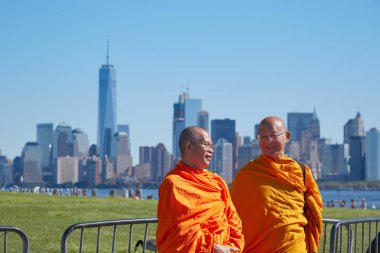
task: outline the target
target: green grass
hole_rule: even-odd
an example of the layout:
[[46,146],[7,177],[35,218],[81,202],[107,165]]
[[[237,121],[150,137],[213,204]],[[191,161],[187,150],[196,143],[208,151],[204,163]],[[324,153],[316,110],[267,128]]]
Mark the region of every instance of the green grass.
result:
[[[56,253],[60,252],[60,248],[61,238],[66,228],[75,223],[104,220],[156,217],[157,200],[137,200],[121,198],[101,198],[36,195],[28,193],[8,193],[0,192],[0,225],[17,226],[25,232],[29,239],[31,253]],[[369,217],[380,217],[380,210],[369,210],[338,208],[325,208],[323,212],[323,218],[340,219],[349,219]],[[129,227],[125,226],[118,228],[117,243],[115,252],[127,252],[126,248],[129,232]],[[102,230],[101,235],[101,243],[102,247],[100,252],[111,252],[112,227]],[[96,231],[85,232],[84,252],[95,252]],[[69,238],[68,252],[79,252],[79,231],[74,231]],[[16,235],[9,234],[8,240],[9,244],[9,252],[20,252],[20,246],[21,242]],[[142,239],[144,226],[136,226],[134,230],[134,242],[138,239]],[[149,238],[154,238],[156,225],[150,227]],[[0,251],[3,247],[3,234],[0,237]],[[91,244],[85,244],[88,240]]]
[[[0,192],[0,225],[7,226],[16,226],[25,232],[29,239],[30,249],[30,253],[48,253],[60,252],[60,248],[61,238],[66,228],[73,224],[82,222],[106,220],[156,217],[156,211],[157,201],[153,200],[137,200],[121,198],[93,198],[89,197],[85,198],[77,197],[38,195],[23,193],[8,193]],[[102,231],[102,236],[101,241],[108,249],[110,246],[106,242],[111,240],[112,232],[112,228]],[[118,238],[126,238],[121,241],[126,245],[128,229],[125,225],[118,233]],[[9,252],[21,252],[19,247],[12,251],[11,246],[13,241],[19,238],[15,236],[9,236],[8,241],[10,245]],[[142,239],[140,236],[144,228],[136,226],[134,233],[136,239]],[[85,240],[90,241],[96,241],[95,235],[95,231],[85,235]],[[79,250],[71,251],[75,246],[79,244],[79,241],[69,241],[69,252],[79,252]],[[90,250],[83,252],[96,252],[92,245],[84,247]],[[148,235],[154,238],[155,226],[151,226],[150,230],[153,234]],[[3,246],[3,237],[0,236],[0,250]],[[72,238],[79,238],[79,234],[72,233]],[[100,252],[111,252],[107,249],[103,250]],[[14,244],[21,244],[21,239],[20,242]]]

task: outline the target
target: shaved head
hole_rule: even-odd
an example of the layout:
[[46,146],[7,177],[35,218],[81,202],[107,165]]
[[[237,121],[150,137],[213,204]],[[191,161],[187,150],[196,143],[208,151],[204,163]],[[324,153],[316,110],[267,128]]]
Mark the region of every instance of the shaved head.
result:
[[188,141],[198,141],[199,139],[202,135],[202,133],[206,132],[206,130],[200,127],[195,126],[191,126],[186,128],[181,132],[181,134],[179,140],[179,145],[181,153],[182,154],[183,154],[183,150],[185,146]]
[[259,129],[263,127],[268,127],[268,126],[273,128],[273,129],[282,131],[286,130],[286,127],[284,121],[280,118],[276,116],[271,116],[264,118],[260,123],[259,125]]

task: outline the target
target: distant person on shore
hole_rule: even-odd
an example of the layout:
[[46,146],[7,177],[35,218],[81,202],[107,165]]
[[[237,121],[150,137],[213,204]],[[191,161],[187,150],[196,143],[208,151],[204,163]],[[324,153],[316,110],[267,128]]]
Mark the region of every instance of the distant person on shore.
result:
[[367,205],[366,200],[364,197],[361,202],[361,208],[363,209],[367,209]]
[[351,207],[352,209],[356,208],[356,204],[354,199],[351,199]]
[[242,228],[241,221],[231,200],[226,183],[220,176],[207,170],[213,156],[213,147],[210,136],[203,128],[193,126],[184,129],[181,133],[179,143],[182,159],[171,171],[167,173],[159,189],[158,208],[157,212],[158,222],[156,237],[157,248],[159,253],[182,252],[191,253],[189,252],[204,253],[213,252],[218,253],[241,252],[244,246],[244,238],[241,232]]
[[283,120],[277,117],[272,116],[263,119],[259,125],[259,133],[257,137],[262,154],[254,160],[250,161],[238,171],[231,185],[231,196],[242,222],[245,241],[244,253],[289,252],[318,252],[318,246],[322,230],[322,210],[323,204],[320,192],[309,168],[285,155],[285,145],[289,142],[291,134],[286,128]]

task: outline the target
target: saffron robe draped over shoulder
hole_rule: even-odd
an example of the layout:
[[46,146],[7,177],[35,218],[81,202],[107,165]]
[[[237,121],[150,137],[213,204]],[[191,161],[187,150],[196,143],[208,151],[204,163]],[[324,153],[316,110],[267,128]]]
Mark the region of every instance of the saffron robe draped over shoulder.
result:
[[189,167],[181,160],[174,169],[167,174],[159,189],[159,195],[157,215],[158,221],[156,240],[158,251],[162,253],[179,252],[189,252],[210,253],[214,252],[214,243],[237,248],[241,251],[244,246],[244,239],[241,230],[242,230],[241,221],[231,200],[227,186],[222,178],[206,169],[198,170]]
[[263,154],[256,159],[251,161],[240,169],[234,179],[231,186],[231,196],[237,211],[242,221],[243,231],[245,242],[245,247],[243,252],[250,253],[255,252],[259,253],[280,252],[302,253],[307,252],[318,252],[318,247],[319,241],[322,231],[322,208],[323,204],[320,192],[309,168],[305,165],[305,182],[303,175],[302,170],[297,162],[287,156],[277,159],[273,159]]

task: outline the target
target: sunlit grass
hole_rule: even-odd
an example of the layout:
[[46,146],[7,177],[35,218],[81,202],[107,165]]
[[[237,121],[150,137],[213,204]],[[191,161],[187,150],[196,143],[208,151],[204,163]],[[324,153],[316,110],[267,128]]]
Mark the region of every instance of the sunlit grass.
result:
[[[93,198],[89,197],[85,198],[77,197],[38,195],[26,193],[1,193],[0,195],[0,225],[7,226],[16,226],[25,232],[29,239],[31,253],[48,252],[60,252],[60,248],[61,238],[65,230],[71,225],[77,223],[104,220],[143,218],[156,217],[156,212],[157,200],[137,200],[121,198]],[[8,240],[10,246],[7,252],[20,252],[21,241],[16,237],[10,234]],[[106,247],[110,248],[110,243],[112,236],[113,228],[107,228],[102,231],[101,243]],[[121,227],[118,231],[118,236],[126,244],[129,232],[126,227]],[[134,230],[134,239],[142,239],[143,227],[136,226]],[[91,231],[85,234],[86,241],[96,241],[95,235],[95,231]],[[85,245],[86,252],[95,252],[93,245]],[[80,243],[69,240],[68,248],[71,249]],[[155,226],[150,226],[150,237],[154,238]],[[3,238],[0,238],[0,248],[3,248]],[[11,242],[17,240],[12,251]],[[99,252],[110,252],[109,249],[102,250]],[[78,248],[74,251],[69,252],[79,252]],[[120,249],[114,252],[122,252]],[[72,235],[75,237],[76,230]],[[123,252],[126,252],[125,246]]]

